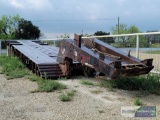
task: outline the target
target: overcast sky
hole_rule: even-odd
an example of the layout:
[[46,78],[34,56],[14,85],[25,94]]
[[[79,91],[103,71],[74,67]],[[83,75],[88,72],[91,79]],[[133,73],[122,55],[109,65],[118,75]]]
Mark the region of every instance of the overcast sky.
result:
[[100,30],[106,32],[110,32],[112,27],[116,26],[118,22],[118,15],[120,19],[120,23],[124,23],[128,25],[128,26],[133,25],[137,26],[142,32],[149,30],[160,30],[160,0],[0,0],[0,17],[3,15],[14,15],[18,14],[22,18],[32,21],[34,25],[38,26],[42,33],[43,33],[49,38],[54,37],[57,35],[66,33],[71,34],[76,33],[81,34],[81,32],[90,34]]

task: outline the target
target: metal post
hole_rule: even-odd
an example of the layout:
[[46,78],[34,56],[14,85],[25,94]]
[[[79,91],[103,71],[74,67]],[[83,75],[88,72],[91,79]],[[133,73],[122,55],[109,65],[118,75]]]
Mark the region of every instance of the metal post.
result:
[[56,46],[55,43],[55,39],[54,42],[54,46]]
[[9,46],[7,44],[7,56],[9,56]]
[[1,42],[1,39],[0,42],[0,54],[2,54]]
[[139,35],[137,35],[136,38],[136,57],[139,58]]
[[[119,34],[119,16],[118,18],[118,36]],[[118,43],[119,41],[119,35],[118,37]]]

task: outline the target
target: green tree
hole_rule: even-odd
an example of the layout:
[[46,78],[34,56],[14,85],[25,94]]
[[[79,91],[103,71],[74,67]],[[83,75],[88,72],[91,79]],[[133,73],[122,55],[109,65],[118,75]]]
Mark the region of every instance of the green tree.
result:
[[[156,43],[160,43],[160,35],[158,34],[156,35],[145,35],[144,37],[152,44]],[[149,30],[146,32],[160,32],[157,30]]]
[[0,38],[3,39],[14,39],[15,37],[15,31],[18,26],[18,22],[20,19],[19,15],[15,15],[17,16],[2,16],[0,22]]
[[[117,33],[122,34],[127,34],[128,33],[128,29],[126,24],[121,24],[123,23],[119,24],[119,28],[118,26],[112,28],[112,34],[119,34]],[[124,44],[124,41],[128,38],[124,37],[120,37],[116,40],[118,40],[118,42],[122,40]]]
[[[107,43],[114,43],[114,41],[113,37],[106,37],[104,38],[97,38],[100,40]],[[110,35],[109,31],[108,34],[107,32],[99,31],[98,31],[94,33],[94,36],[101,36],[106,35]]]
[[18,23],[18,27],[15,32],[15,38],[18,39],[38,39],[40,36],[40,31],[38,27],[34,25],[33,25],[31,21],[26,21],[28,20],[21,19]]
[[[126,24],[123,24],[121,23],[121,24],[119,24],[119,27],[117,26],[116,27],[112,27],[112,34],[118,34],[119,33],[119,34],[125,34],[129,32],[127,31],[127,25]],[[119,29],[118,29],[119,28]]]
[[[119,42],[118,40],[119,44],[120,42],[119,47],[135,47],[136,43],[136,36],[128,36],[124,37],[119,37]],[[136,33],[140,33],[141,31],[134,25],[128,27],[126,24],[120,24],[119,27],[119,34],[125,34]],[[148,43],[145,38],[144,36],[139,36],[140,46],[141,47],[148,47]],[[112,29],[112,34],[118,34],[118,26],[114,27]]]
[[2,16],[0,20],[0,39],[36,39],[40,37],[40,31],[38,27],[32,24],[32,22],[30,21],[25,20],[18,15],[14,16]]

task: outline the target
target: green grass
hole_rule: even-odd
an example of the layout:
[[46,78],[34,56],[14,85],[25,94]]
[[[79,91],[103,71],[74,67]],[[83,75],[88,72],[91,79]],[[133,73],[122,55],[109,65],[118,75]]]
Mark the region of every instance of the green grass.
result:
[[134,101],[134,105],[141,106],[142,106],[142,101],[140,101],[140,100],[137,96]]
[[32,75],[28,77],[29,80],[34,82],[35,81],[39,81],[37,80],[41,79],[43,78],[39,78],[39,77],[35,75]]
[[[7,56],[0,56],[0,64],[2,67],[2,73],[6,74],[8,77],[8,79],[19,78],[26,76],[24,75],[29,75],[29,72],[23,64],[19,59],[15,57],[11,57],[11,58]],[[45,79],[44,79],[41,77],[34,75],[30,75],[28,78],[32,81],[33,81],[37,82],[38,86],[37,90],[31,92],[50,92],[55,90],[66,89],[67,87],[67,86],[60,83],[56,81]]]
[[116,88],[120,89],[134,91],[132,90],[139,91],[143,92],[143,91],[154,94],[160,95],[160,75],[154,74],[147,74],[149,75],[145,75],[133,77],[123,77],[115,80],[111,80],[109,81],[105,80],[101,81],[100,86],[103,87],[109,88],[112,89]]
[[155,50],[157,51],[147,51],[144,53],[151,54],[160,54],[160,50]]
[[87,80],[81,80],[80,83],[84,85],[94,86],[95,84],[94,83]]
[[7,54],[5,53],[0,53],[0,56],[7,56]]
[[38,86],[39,87],[35,90],[31,92],[51,92],[55,90],[57,90],[66,89],[67,87],[67,86],[63,84],[56,81],[51,80],[47,79],[43,79],[43,78],[38,76],[32,75],[33,76],[29,76],[29,79],[32,81],[37,82]]
[[153,48],[159,48],[160,47],[160,43],[154,43],[153,45],[152,43],[150,47]]
[[71,97],[66,94],[63,94],[59,96],[59,99],[64,102],[71,101],[72,97]]
[[64,102],[67,102],[72,100],[75,95],[76,91],[75,90],[71,90],[73,91],[70,91],[66,93],[64,93],[59,96],[59,99]]
[[19,59],[15,57],[1,56],[0,57],[0,66],[2,66],[2,73],[8,76],[9,79],[18,78],[24,77],[24,76],[29,74],[29,72],[23,64]]

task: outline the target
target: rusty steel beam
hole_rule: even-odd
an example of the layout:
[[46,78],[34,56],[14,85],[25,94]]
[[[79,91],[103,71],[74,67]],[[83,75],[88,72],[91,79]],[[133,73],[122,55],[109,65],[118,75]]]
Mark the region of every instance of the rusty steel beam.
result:
[[61,44],[58,55],[57,60],[57,62],[63,66],[67,67],[68,71],[67,76],[69,73],[70,67],[72,68],[73,61],[74,62],[78,62],[83,68],[84,72],[87,66],[88,67],[96,71],[96,73],[102,73],[107,76],[111,78],[116,78],[120,76],[131,76],[145,74],[149,73],[153,68],[154,67],[152,64],[153,59],[146,59],[142,61],[139,59],[134,57],[129,54],[123,52],[118,49],[111,46],[99,40],[95,39],[85,39],[83,44],[81,44],[81,40],[80,36],[76,35],[75,36],[74,40],[70,39],[66,39],[61,42]]
[[59,51],[58,57],[57,58],[57,62],[58,62],[65,65],[66,63],[68,64],[72,64],[73,62],[77,62],[81,63],[81,65],[85,67],[86,66],[93,69],[98,73],[105,73],[105,75],[111,77],[111,78],[115,78],[119,76],[121,72],[120,73],[121,67],[121,61],[117,60],[115,60],[110,66],[109,62],[111,62],[105,58],[105,60],[100,60],[99,57],[99,53],[93,51],[89,49],[83,45],[82,44],[81,49],[77,44],[73,44],[74,42],[74,40],[70,39],[65,39],[61,44]]

